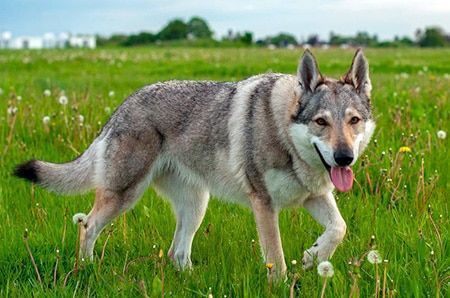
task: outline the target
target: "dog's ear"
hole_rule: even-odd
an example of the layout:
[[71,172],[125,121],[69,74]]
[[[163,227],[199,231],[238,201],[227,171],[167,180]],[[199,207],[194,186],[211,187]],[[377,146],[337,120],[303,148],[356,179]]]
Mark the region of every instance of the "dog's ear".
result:
[[322,76],[321,75],[315,58],[309,50],[306,50],[300,60],[297,74],[299,83],[302,89],[306,92],[312,92],[322,80]]
[[369,65],[367,60],[365,57],[361,48],[359,48],[356,52],[353,59],[350,69],[347,73],[343,79],[345,83],[352,84],[358,92],[363,94],[370,98],[370,95],[372,87],[369,75]]

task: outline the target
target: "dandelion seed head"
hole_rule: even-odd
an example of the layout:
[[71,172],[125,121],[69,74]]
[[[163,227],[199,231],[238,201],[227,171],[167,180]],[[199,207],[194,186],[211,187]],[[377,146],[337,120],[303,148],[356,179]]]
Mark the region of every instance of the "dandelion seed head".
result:
[[43,93],[44,96],[46,97],[50,97],[51,95],[51,91],[49,89],[45,89]]
[[45,125],[48,125],[50,122],[50,117],[48,116],[44,116],[42,120]]
[[297,263],[297,259],[296,261],[295,259],[291,261],[291,264],[295,266]]
[[68,98],[64,95],[63,95],[59,97],[59,103],[62,105],[67,105],[68,103]]
[[79,116],[78,114],[78,121],[81,123],[85,122],[84,121],[84,116],[80,114]]
[[22,95],[21,97],[20,95],[15,98],[19,101],[23,100],[22,99]]
[[9,107],[8,106],[7,111],[8,115],[11,115],[12,116],[16,114],[18,110],[18,108],[16,107],[11,107],[13,106]]
[[115,93],[114,91],[109,91],[108,95],[110,96],[108,97],[114,97]]
[[442,130],[439,130],[437,133],[437,137],[440,139],[445,139],[446,137],[446,132]]
[[328,261],[322,261],[317,267],[318,274],[322,277],[332,277],[334,274],[334,269],[332,264]]
[[210,294],[208,294],[208,298],[213,298],[213,296],[210,292]]
[[377,264],[381,263],[382,259],[380,256],[379,252],[376,250],[370,250],[367,256],[367,260],[372,264]]
[[83,213],[76,213],[73,217],[73,219],[72,217],[74,223],[76,224],[80,223],[85,224],[87,223],[87,215]]

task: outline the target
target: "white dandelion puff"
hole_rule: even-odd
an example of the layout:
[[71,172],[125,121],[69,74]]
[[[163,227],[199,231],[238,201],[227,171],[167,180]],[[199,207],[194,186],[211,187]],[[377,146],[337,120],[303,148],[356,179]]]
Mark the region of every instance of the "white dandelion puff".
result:
[[78,114],[78,119],[79,123],[83,123],[84,121],[84,116],[80,114],[79,116]]
[[48,125],[50,122],[50,117],[48,116],[44,116],[42,120],[45,125]]
[[76,213],[73,217],[73,222],[76,224],[80,223],[80,222],[84,224],[84,226],[87,222],[87,215],[83,213]]
[[15,98],[19,101],[23,100],[22,99],[22,95],[21,97],[20,95]]
[[445,139],[446,137],[446,132],[442,130],[439,130],[437,133],[437,137],[440,139]]
[[105,112],[109,114],[110,112],[111,114],[111,108],[107,106],[107,107],[104,108]]
[[110,96],[108,97],[114,97],[115,93],[114,91],[109,91],[108,95]]
[[367,260],[372,264],[378,264],[382,262],[382,259],[378,251],[376,250],[370,250],[367,256]]
[[50,97],[51,95],[51,91],[49,89],[45,89],[43,93],[44,96],[46,97]]
[[7,111],[8,115],[11,115],[12,116],[16,114],[18,110],[18,108],[16,107],[11,107],[13,106],[9,107],[8,106]]
[[297,263],[297,259],[296,261],[295,259],[291,261],[291,264],[295,266]]
[[332,264],[328,261],[322,261],[317,267],[318,274],[323,277],[332,277],[334,274],[334,269]]
[[59,103],[62,105],[67,105],[68,103],[68,98],[64,95],[63,95],[59,97]]

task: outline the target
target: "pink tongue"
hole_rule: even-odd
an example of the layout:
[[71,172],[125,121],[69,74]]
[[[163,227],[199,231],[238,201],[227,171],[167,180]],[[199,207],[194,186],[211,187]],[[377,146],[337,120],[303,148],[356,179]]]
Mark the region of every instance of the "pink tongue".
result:
[[332,167],[331,170],[331,180],[338,191],[345,192],[351,190],[353,183],[353,173],[351,168],[347,166],[345,167]]

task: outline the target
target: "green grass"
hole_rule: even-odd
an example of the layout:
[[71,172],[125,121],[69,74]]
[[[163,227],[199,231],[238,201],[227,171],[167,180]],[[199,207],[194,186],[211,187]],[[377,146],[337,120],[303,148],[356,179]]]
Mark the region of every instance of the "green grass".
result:
[[[33,157],[56,162],[71,160],[86,148],[114,109],[128,95],[143,85],[174,78],[183,79],[237,80],[266,71],[295,73],[300,52],[296,51],[256,49],[235,49],[141,48],[129,49],[42,51],[0,51],[0,137],[0,296],[145,296],[159,296],[162,288],[168,297],[205,296],[211,292],[215,297],[288,297],[293,274],[300,275],[295,287],[296,295],[314,297],[320,294],[322,280],[315,270],[305,272],[297,265],[291,265],[291,260],[301,261],[302,252],[321,234],[322,228],[301,208],[282,211],[280,222],[284,249],[289,271],[287,283],[269,285],[260,255],[254,221],[249,209],[213,200],[194,241],[192,257],[194,268],[192,272],[177,272],[165,256],[170,244],[175,223],[169,204],[151,190],[147,191],[138,205],[104,232],[97,241],[95,263],[82,264],[78,274],[68,274],[74,268],[77,227],[71,221],[72,214],[89,211],[93,198],[93,193],[71,197],[61,197],[11,177],[10,173],[15,164]],[[326,297],[340,297],[359,292],[362,297],[375,296],[375,267],[364,259],[364,255],[375,247],[388,262],[379,265],[379,276],[387,271],[386,292],[392,297],[447,297],[450,278],[449,235],[449,138],[439,139],[435,133],[441,129],[449,133],[450,50],[397,49],[369,50],[365,52],[371,64],[374,113],[378,124],[373,141],[355,168],[357,182],[351,194],[337,194],[339,208],[348,225],[348,234],[331,260],[335,268],[335,275],[327,282]],[[350,50],[315,50],[322,73],[336,77],[343,75],[348,68],[353,54]],[[25,228],[29,233],[27,241],[42,279],[42,286],[38,280],[23,239]],[[70,102],[65,108],[57,102],[63,89]],[[398,153],[401,146],[411,147],[411,153]],[[7,114],[8,107],[18,107],[16,115]],[[105,256],[100,265],[100,256],[107,237]],[[41,119],[50,115],[50,124],[46,126]],[[50,98],[43,95],[44,89],[52,90]],[[52,275],[58,258],[55,283]],[[83,125],[79,123],[78,115],[84,115]],[[163,259],[158,256],[160,249],[165,253]]]

